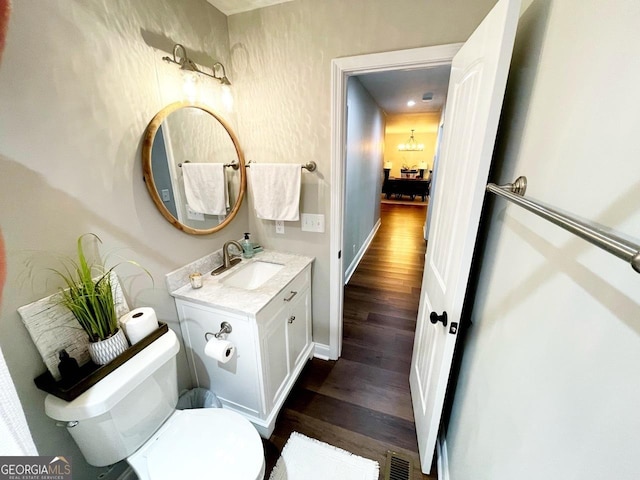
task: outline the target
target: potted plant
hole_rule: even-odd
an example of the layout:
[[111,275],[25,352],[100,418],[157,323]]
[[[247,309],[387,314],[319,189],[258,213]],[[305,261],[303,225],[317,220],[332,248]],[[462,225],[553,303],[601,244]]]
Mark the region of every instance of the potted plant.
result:
[[[101,243],[100,237],[92,233],[87,233],[80,236],[77,241],[77,260],[66,259],[63,270],[50,269],[62,278],[67,287],[60,292],[59,303],[70,310],[89,338],[89,354],[93,362],[99,365],[108,363],[127,349],[129,345],[123,331],[119,328],[112,288],[112,277],[115,266],[107,268],[103,259],[99,257],[93,261],[88,260],[83,248],[85,237],[90,236]],[[141,267],[135,262],[128,260],[126,262]],[[152,278],[149,272],[144,271]]]

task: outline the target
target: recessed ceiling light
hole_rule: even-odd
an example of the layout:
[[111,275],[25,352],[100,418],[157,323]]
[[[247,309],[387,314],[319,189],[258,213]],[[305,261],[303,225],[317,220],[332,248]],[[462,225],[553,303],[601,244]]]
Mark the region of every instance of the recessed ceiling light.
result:
[[414,106],[416,102],[414,100],[410,100],[407,102],[407,106],[412,107]]

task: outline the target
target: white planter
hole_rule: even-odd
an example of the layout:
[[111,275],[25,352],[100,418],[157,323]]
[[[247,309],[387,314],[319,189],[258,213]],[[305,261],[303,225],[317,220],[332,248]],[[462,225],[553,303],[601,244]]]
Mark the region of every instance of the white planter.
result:
[[118,329],[117,332],[107,339],[96,342],[89,342],[89,354],[93,362],[98,365],[104,365],[110,362],[129,348],[128,342],[122,329]]

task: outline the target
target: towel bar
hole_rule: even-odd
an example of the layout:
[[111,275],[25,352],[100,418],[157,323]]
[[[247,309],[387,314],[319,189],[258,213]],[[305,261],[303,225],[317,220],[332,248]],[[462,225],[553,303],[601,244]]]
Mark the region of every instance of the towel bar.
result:
[[[311,161],[307,163],[300,166],[302,167],[300,168],[308,170],[309,172],[313,172],[317,169],[317,165],[315,161]],[[245,166],[245,167],[249,168],[251,163],[253,162],[249,161]]]
[[579,219],[569,214],[561,212],[540,202],[524,197],[528,180],[521,176],[513,184],[499,185],[491,183],[487,185],[486,190],[499,196],[503,197],[587,241],[629,263],[636,272],[640,274],[640,245],[602,228],[596,224]]
[[[222,165],[226,167],[231,167],[235,170],[238,170],[239,168],[239,163],[235,162],[230,163]],[[182,163],[178,163],[178,167],[182,168],[183,163],[191,163],[191,161],[190,160],[186,160],[186,161]]]

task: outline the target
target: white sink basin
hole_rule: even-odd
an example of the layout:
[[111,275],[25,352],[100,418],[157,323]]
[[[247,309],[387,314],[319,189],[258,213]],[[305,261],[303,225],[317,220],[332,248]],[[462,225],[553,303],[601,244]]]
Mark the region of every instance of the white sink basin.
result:
[[252,290],[261,286],[282,269],[285,265],[260,261],[254,261],[227,276],[222,282],[224,285],[248,290]]

